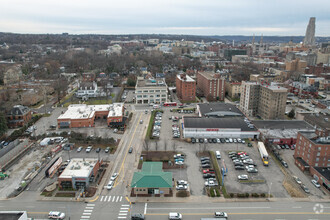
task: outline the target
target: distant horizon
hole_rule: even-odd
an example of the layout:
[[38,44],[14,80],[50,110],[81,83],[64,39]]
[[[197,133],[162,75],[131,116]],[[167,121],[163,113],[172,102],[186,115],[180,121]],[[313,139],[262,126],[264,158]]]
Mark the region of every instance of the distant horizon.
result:
[[[221,35],[215,34],[211,35],[197,34],[178,34],[170,33],[172,34],[160,33],[151,33],[153,34],[147,33],[143,33],[117,34],[112,34],[92,33],[72,33],[68,32],[56,33],[29,33],[9,32],[4,32],[0,31],[0,34],[12,34],[31,35],[61,35],[65,34],[72,35],[97,35],[116,36],[122,36],[129,35],[127,36],[140,35],[167,35],[178,36],[182,35],[183,36],[197,36],[212,37],[216,36],[217,37],[224,37],[229,36],[227,37],[234,36],[251,37],[255,36],[256,38],[260,38],[261,36],[266,37],[306,37],[303,35],[253,35],[233,34],[227,34]],[[330,37],[330,35],[328,36],[314,36],[317,38],[325,38]]]
[[304,36],[310,17],[316,17],[315,36],[330,36],[330,1],[320,0],[309,1],[305,0],[282,0],[272,1],[250,0],[237,0],[233,1],[223,0],[157,0],[142,0],[138,1],[130,0],[117,1],[113,0],[81,0],[77,1],[57,0],[1,0],[0,30],[4,32],[28,34],[58,34],[66,32],[73,34],[127,35],[136,34],[165,34],[210,36],[217,35],[222,36],[226,35],[261,36]]

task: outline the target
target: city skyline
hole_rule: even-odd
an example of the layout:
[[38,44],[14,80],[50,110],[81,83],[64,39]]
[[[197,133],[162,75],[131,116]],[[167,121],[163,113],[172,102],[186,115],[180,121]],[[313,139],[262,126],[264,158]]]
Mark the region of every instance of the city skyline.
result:
[[330,6],[330,2],[319,0],[314,1],[312,7],[309,1],[279,1],[273,2],[253,0],[249,1],[238,0],[234,2],[210,0],[202,1],[165,1],[161,0],[156,2],[149,0],[138,1],[126,0],[120,2],[97,0],[91,2],[87,0],[77,1],[44,1],[36,0],[28,1],[16,0],[12,1],[6,0],[2,2],[0,30],[4,32],[20,33],[43,34],[47,33],[52,34],[67,32],[71,34],[177,34],[200,35],[242,35],[287,36],[304,36],[310,17],[316,17],[316,36],[330,36],[330,16],[327,10]]

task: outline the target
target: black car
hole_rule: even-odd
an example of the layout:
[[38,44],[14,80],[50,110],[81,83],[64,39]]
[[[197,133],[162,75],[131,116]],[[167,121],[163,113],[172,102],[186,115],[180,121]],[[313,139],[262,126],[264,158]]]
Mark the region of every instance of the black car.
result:
[[208,140],[208,143],[212,143],[212,139],[210,137]]
[[286,149],[290,149],[289,145],[286,144],[285,147]]
[[195,143],[196,142],[195,138],[191,138],[191,143]]
[[101,148],[97,148],[96,151],[96,153],[99,153],[101,150]]
[[199,138],[199,143],[203,143],[204,141],[204,139],[203,138]]
[[238,159],[238,157],[234,156],[230,158],[233,160]]
[[201,161],[202,166],[204,164],[210,164],[210,161],[208,160],[205,160]]
[[130,147],[128,153],[132,153],[133,149],[133,147]]
[[202,164],[201,167],[204,168],[210,168],[210,164]]
[[237,166],[243,166],[245,165],[241,162],[234,162],[234,165]]
[[235,169],[238,170],[244,170],[244,166],[235,166]]
[[221,143],[225,143],[225,139],[224,138],[220,138]]
[[143,214],[132,214],[131,219],[132,220],[144,220],[145,218]]
[[210,160],[210,157],[201,157],[200,159],[201,161],[204,160]]
[[217,141],[214,137],[212,140],[213,143],[217,143]]
[[203,174],[203,178],[205,179],[210,178],[214,178],[215,176],[215,174],[207,173],[205,174]]
[[285,149],[285,145],[281,145],[281,148],[284,149]]

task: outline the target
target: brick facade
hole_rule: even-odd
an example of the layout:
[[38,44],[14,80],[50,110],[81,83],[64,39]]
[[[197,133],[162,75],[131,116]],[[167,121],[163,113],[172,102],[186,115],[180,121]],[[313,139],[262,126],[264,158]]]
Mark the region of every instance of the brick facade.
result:
[[176,89],[177,97],[182,101],[195,101],[196,91],[196,81],[192,79],[192,78],[185,74],[181,74],[176,76]]
[[208,101],[216,101],[216,100],[220,101],[224,101],[225,95],[225,81],[220,76],[220,74],[209,72],[201,72],[197,73],[197,88],[202,91],[203,95],[205,96]]

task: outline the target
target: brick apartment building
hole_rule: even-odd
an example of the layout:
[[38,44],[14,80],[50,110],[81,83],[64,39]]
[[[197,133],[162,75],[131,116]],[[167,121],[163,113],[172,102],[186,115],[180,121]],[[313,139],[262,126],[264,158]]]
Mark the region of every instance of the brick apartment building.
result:
[[300,131],[298,133],[295,152],[294,155],[295,160],[295,164],[303,171],[308,170],[310,166],[317,167],[330,167],[330,162],[327,160],[330,160],[330,142],[329,138],[322,137],[316,136],[315,132],[307,131]]
[[224,101],[225,95],[225,82],[223,78],[221,78],[220,74],[211,72],[201,72],[197,73],[197,88],[201,91],[208,101]]
[[6,116],[8,125],[9,128],[13,128],[22,127],[29,122],[32,118],[32,112],[28,107],[20,105],[15,105],[9,112]]
[[330,137],[321,137],[317,136],[314,132],[300,131],[298,133],[295,152],[294,151],[295,164],[303,171],[309,171],[320,184],[324,186],[329,190],[330,188],[329,176],[330,170],[329,172],[330,164]]
[[240,97],[241,89],[241,82],[227,82],[226,80],[225,84],[225,88],[226,92],[230,98],[238,98]]
[[176,77],[176,89],[177,97],[182,101],[194,101],[196,100],[195,95],[196,97],[196,81],[189,76],[185,74],[178,74]]

